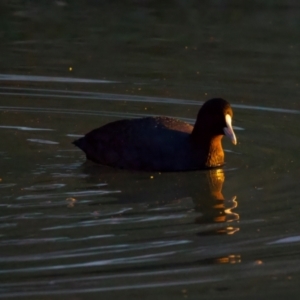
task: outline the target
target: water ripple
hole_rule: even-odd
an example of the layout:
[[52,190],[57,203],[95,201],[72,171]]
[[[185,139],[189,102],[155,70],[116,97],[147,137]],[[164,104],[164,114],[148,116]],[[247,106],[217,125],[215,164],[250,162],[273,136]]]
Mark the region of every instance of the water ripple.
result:
[[20,200],[26,200],[45,199],[49,199],[58,198],[66,196],[71,197],[69,196],[76,197],[95,196],[115,193],[119,193],[122,191],[114,190],[116,191],[98,190],[87,190],[85,191],[78,191],[61,193],[45,194],[37,194],[39,195],[33,194],[19,196],[15,199]]
[[6,184],[0,184],[0,188],[7,188],[12,187],[16,185],[15,183],[8,183]]
[[37,143],[44,144],[55,145],[60,143],[57,142],[48,140],[38,139],[28,139],[26,140],[32,142]]
[[106,287],[79,288],[74,288],[54,290],[53,289],[49,290],[49,282],[46,287],[39,291],[28,291],[28,287],[23,287],[25,291],[18,292],[2,293],[0,296],[6,298],[10,297],[27,296],[45,296],[45,294],[50,295],[58,295],[81,294],[94,293],[116,291],[123,291],[144,289],[155,288],[164,287],[162,288],[175,286],[179,287],[180,286],[198,285],[202,283],[209,283],[219,281],[223,279],[215,277],[208,278],[204,278],[200,277],[202,278],[198,278],[183,280],[175,280],[167,282],[155,282],[140,284],[133,283],[129,285],[117,285]]
[[58,189],[66,186],[66,184],[45,184],[43,185],[31,185],[33,186],[23,188],[23,190],[29,190],[36,191],[49,190]]
[[[6,111],[17,112],[24,112],[43,113],[66,114],[76,115],[101,116],[107,117],[126,118],[138,118],[147,116],[154,117],[160,116],[153,114],[148,114],[128,113],[122,112],[118,113],[118,112],[87,110],[62,109],[50,108],[28,107],[1,106],[0,105],[0,110]],[[195,119],[189,118],[177,117],[181,120],[190,123],[195,123]],[[241,127],[233,126],[235,130],[245,130]],[[73,137],[71,134],[67,134],[68,137]],[[80,137],[83,135],[75,135],[75,137]],[[171,115],[166,117],[172,117]]]
[[[150,217],[143,217],[145,216],[137,217],[123,217],[119,216],[114,218],[108,218],[97,220],[90,220],[81,222],[74,224],[64,225],[44,228],[41,230],[59,230],[68,228],[72,228],[87,227],[102,225],[110,225],[127,224],[140,223],[149,222],[153,222],[169,220],[181,219],[187,215],[183,214],[175,214],[173,215],[156,216]],[[117,214],[114,212],[115,213],[110,213],[113,215]]]
[[[41,254],[10,256],[0,257],[0,262],[5,263],[14,262],[43,261],[57,259],[68,258],[90,257],[88,256],[102,255],[114,253],[122,253],[134,251],[138,251],[147,249],[158,249],[166,247],[171,247],[188,244],[191,241],[187,240],[177,240],[173,241],[168,241],[150,242],[134,244],[123,244],[104,246],[81,248],[74,250],[60,251]],[[60,241],[66,242],[70,241],[66,238],[56,238],[54,239],[45,239],[44,242],[55,241],[55,242]],[[115,237],[114,235],[104,235],[100,238]],[[118,258],[119,261],[123,261],[125,258]],[[76,239],[76,241],[82,241],[86,239]],[[158,253],[154,256],[162,254]],[[94,261],[90,264],[93,265]],[[153,256],[153,254],[150,255]]]
[[[168,251],[170,252],[165,252],[153,254],[139,255],[130,257],[126,257],[111,259],[105,259],[82,263],[69,264],[48,266],[34,267],[15,269],[1,269],[0,274],[21,273],[38,272],[43,271],[56,270],[62,270],[78,268],[95,267],[111,265],[120,265],[133,264],[143,262],[143,263],[150,262],[158,261],[163,257],[173,255],[177,253],[174,251]],[[87,256],[87,253],[82,253],[83,256]],[[67,256],[70,257],[70,255]]]
[[52,177],[57,178],[73,178],[71,177],[78,178],[85,178],[90,176],[88,174],[66,173],[51,173]]
[[[190,105],[194,105],[198,106],[203,104],[203,101],[190,100],[171,98],[149,97],[145,96],[127,95],[117,94],[99,93],[93,92],[69,91],[63,90],[43,89],[23,88],[16,88],[0,87],[0,89],[10,91],[8,92],[0,92],[0,94],[5,95],[17,96],[40,97],[50,97],[65,98],[98,100],[117,101],[143,102],[152,103],[162,103],[175,104]],[[238,104],[231,104],[232,108],[245,109],[256,110],[280,113],[300,114],[300,110],[289,109],[281,108],[276,108],[263,106],[259,106]],[[1,110],[5,110],[10,109],[4,107],[0,107]],[[19,92],[12,92],[17,91]]]
[[0,128],[7,129],[14,129],[22,131],[54,131],[54,129],[42,128],[31,127],[19,126],[14,126],[0,125]]
[[101,80],[93,79],[74,78],[66,77],[60,77],[42,76],[24,75],[4,74],[0,74],[0,80],[3,81],[16,81],[37,82],[53,82],[74,83],[98,83],[96,84],[103,83],[107,83],[105,84],[112,83],[118,83],[118,81]]
[[293,237],[288,237],[277,240],[273,242],[267,243],[270,244],[279,244],[294,243],[300,242],[300,236],[291,236]]
[[[115,235],[113,234],[105,234],[101,235],[91,236],[76,238],[65,237],[43,238],[34,238],[24,239],[8,240],[4,240],[0,241],[0,246],[17,245],[25,245],[42,244],[47,243],[68,242],[74,242],[92,240],[108,238],[115,237]],[[25,258],[24,261],[26,260]]]

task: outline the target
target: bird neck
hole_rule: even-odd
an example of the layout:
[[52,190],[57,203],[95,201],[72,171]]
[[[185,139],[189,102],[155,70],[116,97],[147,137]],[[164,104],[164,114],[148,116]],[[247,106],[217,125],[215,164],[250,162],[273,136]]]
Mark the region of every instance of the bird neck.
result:
[[196,133],[198,134],[193,134],[194,132],[191,134],[191,138],[193,146],[198,153],[203,153],[205,159],[204,163],[206,167],[215,167],[220,166],[224,164],[224,152],[223,150],[221,141],[224,135],[209,136],[204,133],[202,134]]
[[211,139],[208,150],[208,153],[206,162],[206,166],[210,167],[214,167],[223,165],[224,163],[224,153],[221,142],[223,135],[218,135]]

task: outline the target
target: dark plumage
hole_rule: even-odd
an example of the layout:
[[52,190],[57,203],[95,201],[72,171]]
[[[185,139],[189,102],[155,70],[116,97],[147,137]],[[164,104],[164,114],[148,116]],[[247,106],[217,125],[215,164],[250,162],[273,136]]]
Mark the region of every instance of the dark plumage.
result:
[[109,123],[88,133],[83,137],[73,142],[78,147],[84,151],[88,159],[101,164],[121,168],[135,170],[158,171],[179,171],[209,168],[219,166],[224,163],[224,153],[222,147],[221,140],[224,134],[228,136],[236,145],[236,138],[231,125],[232,116],[233,116],[232,110],[228,102],[220,98],[216,98],[207,101],[200,109],[194,126],[174,118],[164,117],[148,117],[136,119],[125,120],[121,120]]

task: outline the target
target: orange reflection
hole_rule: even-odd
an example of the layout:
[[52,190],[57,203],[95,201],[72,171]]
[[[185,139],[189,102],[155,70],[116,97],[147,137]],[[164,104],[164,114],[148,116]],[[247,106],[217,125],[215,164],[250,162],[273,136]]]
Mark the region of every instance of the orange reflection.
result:
[[239,221],[239,214],[232,211],[238,206],[237,197],[233,196],[229,201],[225,199],[222,193],[222,189],[225,178],[224,172],[221,168],[207,171],[208,189],[205,193],[201,192],[197,198],[194,198],[195,210],[201,214],[201,216],[196,218],[196,223],[200,224],[204,224],[215,223],[210,230],[215,233],[220,234],[226,234],[231,235],[239,231],[239,228],[233,225],[233,222]]
[[234,264],[241,263],[241,256],[239,255],[229,255],[224,257],[218,258],[214,261],[217,263],[224,264]]

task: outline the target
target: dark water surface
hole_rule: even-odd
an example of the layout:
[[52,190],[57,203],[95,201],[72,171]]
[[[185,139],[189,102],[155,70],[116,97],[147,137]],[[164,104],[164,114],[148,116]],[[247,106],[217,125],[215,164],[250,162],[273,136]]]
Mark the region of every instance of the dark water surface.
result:
[[[163,3],[149,1],[117,1],[112,4],[108,1],[57,1],[35,4],[31,1],[3,1],[0,5],[0,138],[0,298],[47,299],[268,299],[298,298],[300,294],[300,186],[300,116],[299,91],[300,39],[300,5],[295,1],[272,1],[244,3],[237,1],[168,1]],[[94,128],[117,119],[161,114],[180,118],[193,123],[200,105],[206,100],[215,96],[227,98],[232,104],[238,145],[234,146],[224,138],[223,145],[226,151],[225,168],[209,171],[166,173],[129,172],[86,163],[84,154],[70,144],[73,140]]]

